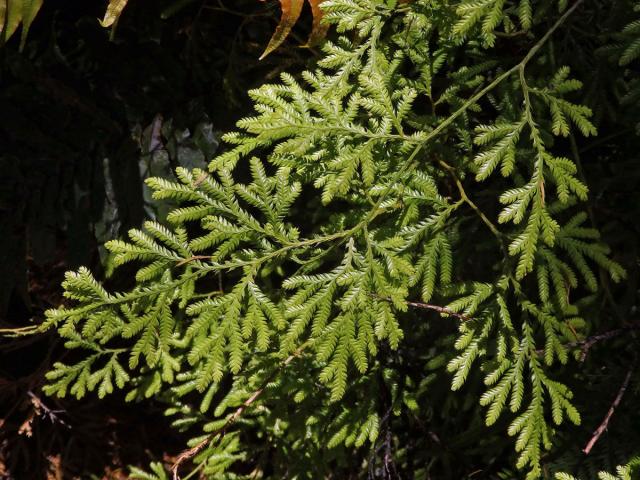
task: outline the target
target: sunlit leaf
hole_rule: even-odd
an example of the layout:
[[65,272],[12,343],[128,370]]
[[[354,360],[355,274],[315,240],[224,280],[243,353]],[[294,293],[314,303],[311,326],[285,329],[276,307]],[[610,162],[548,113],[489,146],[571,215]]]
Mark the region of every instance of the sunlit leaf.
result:
[[127,5],[128,0],[110,0],[107,10],[103,19],[99,23],[104,27],[108,27],[113,25],[117,21],[126,5]]
[[22,2],[18,0],[6,0],[6,21],[4,25],[4,39],[7,40],[14,34],[20,24],[22,20],[23,9],[22,8]]
[[261,60],[281,45],[288,35],[298,19],[302,10],[304,0],[280,0],[282,12],[280,21],[264,52],[260,57]]
[[[21,36],[20,49],[22,50],[26,42],[28,32],[35,18],[43,4],[43,0],[22,0],[22,32]],[[19,3],[15,1],[11,3]]]
[[[304,0],[280,0],[282,12],[281,19],[268,45],[259,59],[263,59],[270,53],[280,46],[287,37],[300,16],[303,6]],[[305,46],[310,47],[319,43],[325,36],[329,26],[322,23],[322,12],[320,5],[323,0],[308,0],[313,16],[312,30]]]
[[1,35],[4,29],[7,11],[7,4],[6,0],[0,0],[0,35]]

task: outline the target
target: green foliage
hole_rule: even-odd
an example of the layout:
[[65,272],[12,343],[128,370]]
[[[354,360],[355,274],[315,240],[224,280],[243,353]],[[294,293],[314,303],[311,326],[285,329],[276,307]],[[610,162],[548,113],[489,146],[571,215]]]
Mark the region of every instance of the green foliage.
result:
[[3,0],[0,4],[0,44],[2,44],[12,36],[21,24],[22,30],[20,44],[20,50],[24,48],[30,27],[42,6],[44,0]]
[[[598,474],[598,480],[632,480],[632,474],[640,463],[640,459],[636,458],[631,460],[628,464],[618,466],[615,471],[615,474],[609,473],[605,471],[600,471]],[[577,480],[575,477],[566,473],[557,473],[555,476],[556,480]]]
[[[539,12],[532,9],[537,2],[530,0],[522,0],[511,2],[504,0],[465,0],[457,7],[456,13],[461,17],[454,27],[454,34],[463,37],[469,35],[474,27],[478,27],[480,31],[479,36],[486,45],[493,46],[496,39],[496,31],[498,27],[503,26],[505,33],[512,33],[517,31],[518,26],[525,31],[530,30]],[[555,2],[548,2],[542,5],[541,11],[548,10],[552,4],[556,4],[557,11],[562,12],[567,8],[567,0],[559,0]]]
[[[107,242],[114,266],[136,274],[132,288],[110,293],[84,268],[67,274],[63,289],[72,304],[48,311],[44,328],[55,328],[68,349],[78,350],[76,364],[55,364],[46,393],[80,397],[95,389],[100,397],[122,388],[130,401],[153,397],[167,401],[177,429],[199,425],[211,441],[192,459],[211,478],[233,478],[235,461],[249,462],[262,475],[265,467],[236,432],[225,432],[233,423],[273,446],[288,470],[273,475],[321,478],[314,467],[340,469],[354,450],[371,449],[356,468],[374,468],[380,445],[391,450],[391,419],[434,408],[426,393],[437,378],[423,372],[446,364],[452,376],[449,400],[458,395],[486,408],[485,423],[514,437],[515,465],[530,479],[542,477],[546,453],[556,445],[557,431],[567,424],[580,425],[581,419],[566,370],[574,361],[570,353],[590,332],[589,307],[603,283],[625,279],[625,269],[615,261],[596,228],[588,227],[588,192],[575,149],[564,148],[562,142],[597,135],[590,108],[579,101],[582,82],[570,76],[570,66],[556,66],[549,42],[569,21],[581,2],[476,0],[455,6],[433,1],[325,0],[325,18],[344,34],[325,44],[317,68],[250,91],[256,114],[238,122],[238,131],[223,136],[230,148],[212,160],[208,170],[178,168],[175,180],[152,178],[147,181],[155,199],[175,203],[165,222],[150,221],[129,232],[129,239]],[[498,33],[513,34],[518,27],[527,33],[517,60],[497,56]],[[420,318],[411,307],[438,311],[441,318]],[[458,328],[444,334],[424,322],[442,322]],[[454,405],[451,416],[465,409]]]

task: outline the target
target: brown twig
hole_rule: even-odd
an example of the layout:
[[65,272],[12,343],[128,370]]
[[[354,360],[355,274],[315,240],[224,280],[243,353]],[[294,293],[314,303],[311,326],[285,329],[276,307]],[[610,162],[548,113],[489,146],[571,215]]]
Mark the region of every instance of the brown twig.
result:
[[63,410],[53,410],[46,405],[39,397],[30,390],[26,393],[30,398],[36,414],[43,417],[47,417],[53,423],[59,423],[67,428],[71,428],[68,424],[61,419],[57,414],[65,411]]
[[584,455],[588,455],[600,437],[608,427],[610,421],[616,408],[618,407],[629,384],[637,362],[634,362],[628,371],[622,384],[618,392],[605,417],[599,426],[594,432],[591,438],[583,450]]
[[178,472],[180,465],[186,461],[192,458],[209,445],[218,437],[222,439],[226,433],[227,429],[237,421],[248,407],[258,399],[264,392],[268,384],[274,379],[278,372],[284,368],[296,358],[309,346],[311,342],[307,341],[282,362],[279,367],[272,372],[264,381],[258,389],[254,391],[248,399],[244,401],[228,419],[222,427],[212,433],[194,447],[184,451],[178,456],[171,469],[173,476],[173,480],[180,480]]
[[[581,351],[580,362],[584,362],[589,351],[593,345],[601,341],[616,337],[630,331],[639,330],[640,328],[640,323],[635,323],[625,327],[601,333],[582,340],[568,343],[562,345],[566,348],[570,348],[581,347]],[[535,351],[539,354],[544,353],[543,349]]]
[[[473,320],[473,318],[461,313],[455,311],[447,307],[421,302],[408,301],[403,302],[409,306],[417,308],[430,310],[434,311],[451,316],[453,316],[465,322]],[[372,295],[376,298],[390,302],[392,302],[391,298]]]
[[[577,341],[564,344],[562,346],[566,348],[572,348],[581,347],[581,351],[580,362],[584,362],[591,347],[598,342],[619,336],[627,332],[640,329],[640,323],[635,323],[624,327],[599,334]],[[535,351],[538,354],[544,354],[544,349],[540,349]]]
[[461,313],[455,311],[447,307],[427,303],[419,302],[407,301],[406,304],[413,307],[418,308],[432,310],[444,314],[456,317],[461,320],[465,322],[473,320],[473,318]]
[[[631,331],[640,329],[640,322],[639,324],[635,324],[615,330],[605,332],[601,334],[595,335],[579,342],[575,342],[576,344],[581,346],[582,353],[579,361],[584,362],[588,353],[588,352],[593,345],[601,341],[616,337],[624,333]],[[574,346],[573,344],[569,344],[568,347]]]

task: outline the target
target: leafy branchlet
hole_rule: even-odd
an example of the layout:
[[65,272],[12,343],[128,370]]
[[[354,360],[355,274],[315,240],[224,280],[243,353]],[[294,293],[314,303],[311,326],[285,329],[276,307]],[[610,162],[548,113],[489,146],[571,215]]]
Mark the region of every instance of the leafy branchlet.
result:
[[[66,275],[65,294],[74,304],[47,312],[47,326],[56,328],[68,347],[85,352],[77,364],[55,364],[47,393],[80,397],[95,389],[101,397],[118,388],[128,389],[130,399],[160,396],[171,399],[181,427],[202,422],[206,412],[214,416],[204,429],[211,432],[223,426],[229,411],[251,397],[251,391],[290,354],[305,343],[298,377],[283,370],[269,386],[273,398],[290,396],[313,409],[304,428],[325,439],[327,448],[375,443],[385,411],[375,394],[351,401],[393,374],[383,373],[381,357],[400,348],[424,320],[408,313],[408,300],[443,302],[442,316],[461,325],[448,368],[453,374],[453,390],[461,389],[479,363],[486,388],[478,402],[487,408],[486,424],[511,415],[508,434],[514,436],[519,465],[532,478],[540,477],[542,452],[553,444],[553,425],[581,422],[569,388],[553,378],[552,365],[570,362],[567,345],[585,324],[575,303],[580,294],[598,289],[598,267],[618,281],[625,271],[614,262],[579,206],[589,195],[573,160],[555,151],[553,137],[597,134],[588,108],[569,99],[582,86],[565,67],[553,72],[542,66],[529,75],[529,59],[570,13],[565,2],[550,2],[564,15],[520,63],[505,73],[493,61],[464,63],[455,60],[454,50],[476,42],[492,47],[498,31],[531,30],[538,20],[531,1],[473,0],[457,6],[458,23],[451,27],[454,9],[424,0],[397,5],[379,0],[326,0],[323,4],[326,19],[348,34],[326,44],[317,70],[251,91],[256,114],[237,123],[240,131],[224,136],[231,149],[211,161],[210,172],[177,170],[177,180],[150,179],[155,198],[176,202],[165,223],[147,222],[142,230],[131,230],[128,239],[108,242],[115,265],[135,264],[135,286],[126,292],[108,293],[85,268]],[[471,260],[487,267],[482,279],[466,272],[463,245],[489,225],[489,255]],[[498,170],[506,187],[491,203],[497,218],[480,210],[468,195],[479,182],[494,182]],[[197,457],[212,474],[220,471],[214,458],[241,458],[239,438],[229,436]],[[392,389],[393,408],[416,408],[415,399]],[[499,88],[504,101],[497,112],[484,102],[488,93]],[[194,390],[202,395],[199,409],[182,402]],[[314,402],[327,392],[323,407]],[[264,418],[277,415],[265,407]]]

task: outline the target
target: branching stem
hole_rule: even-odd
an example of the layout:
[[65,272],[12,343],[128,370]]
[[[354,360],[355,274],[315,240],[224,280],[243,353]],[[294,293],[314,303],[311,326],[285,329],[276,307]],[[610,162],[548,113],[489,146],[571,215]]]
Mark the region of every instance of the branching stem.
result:
[[473,320],[473,318],[461,313],[455,311],[447,307],[421,302],[408,301],[404,302],[409,306],[422,309],[427,309],[458,318],[459,319],[464,322],[467,322]]
[[450,173],[458,189],[462,200],[466,203],[473,209],[483,222],[500,241],[502,245],[502,235],[500,231],[468,196],[460,180],[456,174],[455,168],[443,161],[444,160],[439,160],[440,165]]
[[634,362],[630,369],[629,369],[621,386],[609,409],[602,422],[594,432],[591,438],[582,451],[586,456],[590,453],[594,446],[602,435],[607,429],[615,410],[619,405],[629,384],[636,367],[636,362]]

